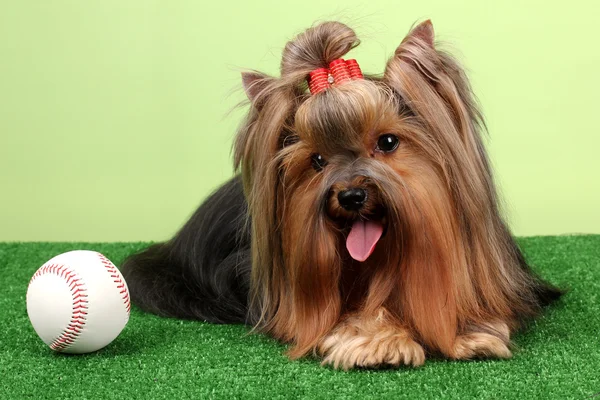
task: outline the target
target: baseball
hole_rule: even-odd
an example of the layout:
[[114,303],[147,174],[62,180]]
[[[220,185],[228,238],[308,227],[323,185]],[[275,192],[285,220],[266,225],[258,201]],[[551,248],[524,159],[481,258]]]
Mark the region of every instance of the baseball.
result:
[[113,341],[120,333],[128,322],[130,311],[129,291],[122,275],[110,260],[98,252],[82,250],[78,250],[61,254],[53,258],[40,267],[30,280],[27,292],[27,312],[35,331],[46,344],[55,351],[67,353],[87,353],[101,349]]

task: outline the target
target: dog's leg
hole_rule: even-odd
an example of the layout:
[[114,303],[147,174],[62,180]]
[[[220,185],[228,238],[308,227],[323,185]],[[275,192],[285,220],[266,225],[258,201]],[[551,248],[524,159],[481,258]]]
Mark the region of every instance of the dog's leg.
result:
[[317,351],[323,358],[322,364],[330,364],[335,368],[341,368],[347,370],[356,367],[362,367],[371,368],[383,366],[395,366],[404,365],[421,366],[425,360],[425,354],[422,346],[413,340],[409,331],[401,326],[391,318],[388,311],[382,308],[374,315],[354,314],[349,316],[337,325],[330,334],[323,338],[318,346]]
[[473,327],[463,334],[457,337],[453,351],[450,357],[456,359],[462,359],[485,358],[489,357],[496,358],[510,358],[512,354],[509,348],[510,340],[510,331],[507,323],[499,322],[481,324]]

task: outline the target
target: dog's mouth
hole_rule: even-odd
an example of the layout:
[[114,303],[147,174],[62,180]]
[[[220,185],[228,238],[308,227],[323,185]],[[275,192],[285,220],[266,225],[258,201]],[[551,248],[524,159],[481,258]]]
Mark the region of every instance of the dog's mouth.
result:
[[[381,199],[377,190],[370,188],[366,197],[358,207],[353,207],[352,203],[349,207],[345,207],[339,203],[339,190],[334,190],[330,191],[327,205],[327,213],[331,219],[345,238],[346,249],[353,260],[364,262],[372,255],[375,250],[377,245],[386,232],[388,223],[386,206]],[[366,187],[363,181],[361,186]]]
[[346,239],[346,247],[351,257],[355,260],[360,262],[364,262],[371,256],[380,240],[385,234],[387,230],[387,221],[385,209],[384,205],[377,205],[372,208],[368,214],[364,213],[357,214],[354,218],[351,218],[346,221],[347,234]]
[[346,239],[346,247],[351,257],[355,260],[361,262],[366,261],[373,252],[384,232],[384,225],[383,220],[368,220],[358,219],[353,222]]

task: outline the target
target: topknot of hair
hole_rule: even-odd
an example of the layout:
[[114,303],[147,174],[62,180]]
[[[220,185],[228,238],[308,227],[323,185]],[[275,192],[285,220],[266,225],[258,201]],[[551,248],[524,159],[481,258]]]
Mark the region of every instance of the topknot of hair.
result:
[[284,49],[281,64],[281,73],[282,77],[288,77],[296,75],[307,75],[316,68],[327,68],[330,62],[343,56],[360,43],[354,31],[343,23],[330,21],[321,23],[306,30],[287,43]]

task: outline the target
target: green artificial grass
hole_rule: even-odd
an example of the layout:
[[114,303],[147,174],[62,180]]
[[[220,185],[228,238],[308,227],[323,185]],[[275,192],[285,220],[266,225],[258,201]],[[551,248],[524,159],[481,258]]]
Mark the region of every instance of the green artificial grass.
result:
[[519,240],[533,267],[551,282],[570,287],[570,292],[527,331],[516,336],[515,341],[519,348],[512,359],[459,362],[428,359],[423,367],[417,369],[338,371],[322,366],[315,360],[290,361],[283,355],[285,347],[266,337],[249,333],[244,326],[213,325],[201,322],[159,318],[133,308],[129,324],[118,338],[106,348],[93,354],[75,356],[53,353],[36,335],[27,317],[25,299],[29,277],[47,260],[60,253],[75,249],[99,250],[118,265],[126,255],[144,247],[145,243],[0,243],[0,399],[42,398],[79,399],[117,398],[188,398],[265,399],[282,398],[332,399],[403,398],[425,399],[450,398],[460,399],[473,398],[496,399],[518,398],[571,399],[600,398],[600,235],[584,236],[534,237]]

